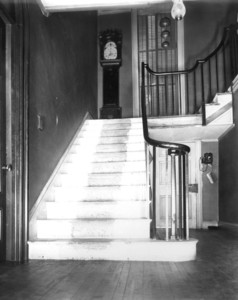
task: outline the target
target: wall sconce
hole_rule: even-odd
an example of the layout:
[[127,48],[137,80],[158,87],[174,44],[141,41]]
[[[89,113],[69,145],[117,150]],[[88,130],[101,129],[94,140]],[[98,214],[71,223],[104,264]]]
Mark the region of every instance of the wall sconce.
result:
[[168,41],[163,41],[165,42],[161,42],[163,43],[161,44],[163,48],[168,48],[170,45]]
[[160,21],[160,27],[162,28],[170,26],[171,21],[170,20],[168,17],[163,17]]
[[167,30],[165,30],[161,32],[161,37],[165,39],[166,39],[170,36],[170,32]]
[[185,15],[186,11],[186,9],[184,5],[183,0],[172,0],[174,4],[173,5],[171,12],[171,16],[172,14],[173,19],[177,20],[177,21],[182,19]]
[[164,18],[161,18],[160,23],[160,27],[163,29],[161,33],[161,37],[162,39],[161,44],[162,48],[166,49],[167,48],[170,46],[169,38],[170,36],[170,31],[168,29],[169,26],[170,28],[171,22],[170,18],[166,17],[162,17]]

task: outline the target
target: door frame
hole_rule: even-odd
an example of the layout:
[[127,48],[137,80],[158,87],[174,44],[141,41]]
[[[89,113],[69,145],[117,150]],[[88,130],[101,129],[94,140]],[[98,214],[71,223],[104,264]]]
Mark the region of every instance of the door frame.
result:
[[14,21],[3,9],[0,9],[0,16],[6,27],[6,63],[5,67],[6,71],[6,148],[6,164],[12,164],[12,171],[7,173],[6,182],[6,261],[25,262],[28,258],[28,249],[27,245],[28,235],[28,95],[29,41],[27,21],[28,6],[27,1],[15,4],[16,12],[16,16]]

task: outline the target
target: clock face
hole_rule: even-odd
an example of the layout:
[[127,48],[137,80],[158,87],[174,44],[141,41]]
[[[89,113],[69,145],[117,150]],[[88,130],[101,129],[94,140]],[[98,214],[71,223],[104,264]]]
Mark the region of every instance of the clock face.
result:
[[117,58],[117,47],[115,43],[115,42],[110,41],[108,42],[107,42],[104,48],[104,59],[112,60]]

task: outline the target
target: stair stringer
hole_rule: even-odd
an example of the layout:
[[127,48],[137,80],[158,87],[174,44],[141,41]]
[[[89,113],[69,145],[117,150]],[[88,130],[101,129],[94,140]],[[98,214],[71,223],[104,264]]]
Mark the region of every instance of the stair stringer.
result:
[[92,118],[89,112],[87,112],[72,139],[64,153],[60,159],[52,174],[42,190],[36,202],[32,208],[29,214],[29,240],[35,240],[36,238],[36,233],[37,227],[36,225],[37,219],[42,217],[46,215],[46,202],[49,201],[53,201],[54,197],[54,188],[55,184],[59,179],[59,172],[67,157],[74,143],[83,127],[85,122],[88,120],[92,119]]

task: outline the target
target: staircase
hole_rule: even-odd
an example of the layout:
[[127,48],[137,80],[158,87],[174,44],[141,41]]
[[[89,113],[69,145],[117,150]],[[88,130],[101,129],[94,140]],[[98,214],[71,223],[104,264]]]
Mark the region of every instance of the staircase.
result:
[[173,241],[169,242],[150,240],[150,222],[149,207],[150,203],[146,195],[145,153],[141,118],[105,120],[87,120],[82,128],[77,134],[54,179],[48,189],[31,221],[31,239],[29,243],[29,259],[89,259],[161,261],[165,260],[193,260],[196,255],[196,241],[191,240],[185,242]]

